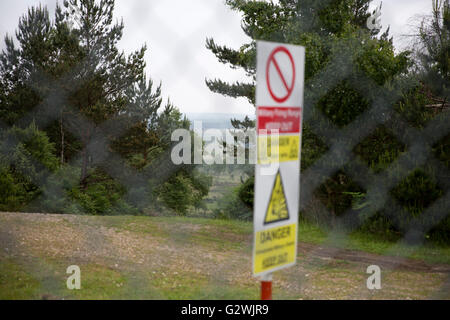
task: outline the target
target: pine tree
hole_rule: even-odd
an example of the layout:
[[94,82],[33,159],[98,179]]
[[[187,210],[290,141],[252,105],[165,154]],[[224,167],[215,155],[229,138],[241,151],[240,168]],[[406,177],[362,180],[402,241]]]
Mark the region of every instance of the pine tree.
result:
[[[54,20],[50,20],[47,8],[40,6],[31,8],[20,20],[16,34],[18,47],[10,36],[5,37],[6,48],[0,55],[0,128],[15,125],[26,129],[33,122],[42,135],[50,138],[53,154],[60,159],[60,171],[48,181],[40,181],[41,185],[35,185],[37,194],[43,190],[46,196],[40,209],[51,208],[52,212],[71,212],[108,213],[126,196],[125,212],[133,212],[137,207],[141,210],[160,201],[167,201],[178,210],[185,210],[187,206],[199,204],[202,197],[207,194],[210,183],[201,176],[193,172],[194,166],[176,166],[169,160],[172,145],[171,134],[174,129],[182,128],[189,129],[189,122],[169,100],[163,108],[161,96],[161,85],[155,86],[144,74],[146,45],[129,55],[119,51],[117,45],[123,34],[124,22],[113,22],[114,0],[67,0],[62,7],[57,5]],[[189,194],[162,197],[158,191],[164,185],[164,191],[175,189],[178,176],[189,189]],[[14,176],[8,175],[2,180],[4,184],[10,186]],[[80,183],[68,184],[78,172]],[[24,203],[35,196],[22,197],[22,190],[17,191]],[[184,206],[178,207],[176,201],[184,202]],[[62,166],[68,159],[71,164]],[[66,173],[69,178],[61,179]]]
[[423,21],[419,31],[419,39],[422,46],[419,49],[418,55],[420,64],[422,68],[422,79],[426,86],[431,89],[432,99],[437,107],[445,108],[450,106],[450,14],[450,0],[433,0],[432,18]]
[[[134,107],[127,103],[129,90],[143,78],[145,46],[127,56],[117,48],[117,43],[121,39],[124,27],[123,23],[113,23],[114,1],[75,0],[64,2],[64,8],[57,5],[55,15],[55,21],[51,21],[46,7],[32,7],[20,20],[16,36],[20,47],[15,47],[12,38],[8,36],[5,39],[6,48],[0,56],[0,68],[2,93],[0,97],[0,116],[5,123],[26,126],[34,120],[40,128],[46,128],[54,141],[58,143],[62,163],[65,158],[64,150],[68,147],[66,137],[70,138],[72,152],[76,154],[80,141],[82,153],[82,170],[80,182],[86,179],[92,154],[89,149],[93,137],[100,135],[100,125],[108,120],[117,120],[115,126],[111,123],[108,127],[118,129],[117,125],[126,123],[122,119],[128,107]],[[61,139],[56,138],[57,133]]]
[[[231,97],[244,97],[254,104],[255,82],[255,62],[256,53],[255,40],[264,40],[303,45],[306,49],[305,84],[305,111],[312,113],[321,110],[336,126],[343,127],[350,123],[369,107],[372,92],[369,82],[382,86],[406,71],[408,64],[408,51],[395,55],[392,40],[389,36],[389,29],[380,35],[378,30],[370,30],[365,26],[370,15],[369,8],[370,0],[348,0],[314,1],[282,0],[277,3],[262,1],[226,0],[230,8],[243,14],[242,29],[253,40],[243,45],[237,50],[218,44],[210,37],[206,42],[206,47],[213,52],[220,62],[244,70],[249,77],[249,82],[227,83],[219,79],[205,81],[211,91]],[[310,156],[318,157],[323,148],[318,148],[321,144],[309,131],[309,123],[305,123],[304,140],[308,148],[303,148],[306,153],[302,163],[312,163]],[[317,76],[327,68],[327,78],[314,82]],[[244,126],[239,121],[233,120],[232,124],[236,128]]]
[[248,83],[237,82],[233,84],[226,83],[218,79],[206,81],[207,86],[214,92],[233,97],[244,97],[254,104],[255,66],[256,49],[254,40],[264,40],[306,45],[307,51],[307,71],[305,76],[307,80],[316,74],[327,62],[330,55],[330,44],[333,39],[342,38],[349,29],[363,28],[367,30],[366,21],[370,14],[367,12],[370,0],[308,1],[283,0],[276,4],[272,2],[258,1],[226,0],[227,6],[243,14],[242,29],[253,41],[243,45],[237,51],[226,46],[217,45],[212,38],[207,39],[206,47],[214,53],[220,62],[228,64],[233,68],[242,68],[252,81]]
[[[64,20],[72,29],[79,42],[83,56],[77,68],[77,73],[73,78],[76,83],[72,84],[76,89],[71,96],[71,106],[80,113],[82,117],[72,117],[71,129],[79,129],[79,137],[82,143],[82,168],[80,180],[84,181],[88,174],[90,152],[88,148],[93,137],[99,134],[99,129],[101,124],[118,116],[127,109],[126,96],[126,90],[142,79],[145,64],[144,60],[145,46],[127,56],[117,48],[118,41],[122,38],[124,26],[122,22],[113,23],[114,0],[103,0],[99,2],[92,0],[70,0],[64,2]],[[85,122],[84,118],[88,118],[89,122]]]
[[[332,136],[325,139],[320,135],[322,130],[326,131],[330,124],[315,115],[324,115],[326,120],[338,128],[344,128],[371,107],[373,102],[380,96],[394,96],[389,85],[395,79],[405,74],[409,65],[408,52],[395,53],[393,43],[388,30],[380,35],[380,30],[368,30],[367,21],[370,16],[369,7],[371,0],[332,0],[328,1],[306,0],[281,0],[276,3],[263,1],[227,0],[228,7],[242,14],[242,29],[252,40],[242,46],[237,50],[218,44],[211,38],[207,39],[206,46],[221,62],[235,68],[243,69],[249,77],[249,82],[227,83],[219,79],[205,81],[211,91],[231,97],[244,97],[254,104],[256,52],[255,40],[273,41],[301,45],[306,48],[304,121],[302,147],[302,171],[320,158],[337,137]],[[337,215],[343,211],[332,208],[345,208],[348,201],[339,190],[326,189],[322,201]],[[251,194],[253,183],[245,183],[241,194]],[[336,182],[330,185],[341,186],[338,174],[330,179]],[[348,191],[354,191],[351,182],[342,187]],[[332,194],[336,191],[339,195],[334,201]],[[373,139],[382,143],[384,136]],[[239,122],[233,121],[235,128],[240,126]],[[363,150],[367,154],[371,150]]]
[[159,146],[159,137],[155,131],[158,120],[158,111],[162,105],[161,90],[161,84],[154,91],[152,79],[147,82],[145,75],[138,83],[128,88],[126,93],[128,104],[127,110],[121,114],[124,128],[126,128],[125,133],[120,137],[114,140],[112,144],[113,150],[126,159],[130,159],[137,154],[141,155],[142,162],[136,167],[140,168],[148,163],[148,157],[150,152]]
[[45,92],[46,88],[41,85],[37,86],[29,86],[30,82],[38,79],[38,74],[48,67],[51,54],[51,44],[52,30],[47,8],[39,6],[28,9],[28,14],[21,17],[16,34],[19,46],[15,47],[14,40],[8,35],[5,36],[5,48],[0,55],[0,79],[2,91],[0,106],[0,116],[3,121],[10,125],[14,124],[37,105],[42,101],[40,93]]

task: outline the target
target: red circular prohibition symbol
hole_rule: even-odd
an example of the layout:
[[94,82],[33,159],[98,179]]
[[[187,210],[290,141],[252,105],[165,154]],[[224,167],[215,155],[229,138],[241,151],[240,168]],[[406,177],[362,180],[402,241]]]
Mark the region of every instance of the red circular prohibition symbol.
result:
[[[266,80],[269,92],[272,97],[276,102],[281,103],[286,101],[291,95],[294,88],[295,79],[296,75],[295,70],[295,64],[293,58],[291,54],[285,47],[279,46],[273,50],[269,57],[267,61],[266,70]],[[284,76],[275,58],[275,53],[282,52],[286,54],[289,58],[291,62],[292,66],[293,75],[292,77],[292,81],[290,86],[288,85]],[[269,68],[271,63],[273,63],[278,74],[280,78],[287,91],[286,95],[281,97],[277,96],[272,90],[270,83],[269,74]]]

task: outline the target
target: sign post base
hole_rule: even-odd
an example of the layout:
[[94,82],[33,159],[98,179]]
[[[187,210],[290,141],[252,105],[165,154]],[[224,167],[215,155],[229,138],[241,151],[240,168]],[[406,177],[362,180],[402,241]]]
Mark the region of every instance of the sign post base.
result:
[[272,274],[270,273],[266,275],[261,277],[261,300],[272,300]]

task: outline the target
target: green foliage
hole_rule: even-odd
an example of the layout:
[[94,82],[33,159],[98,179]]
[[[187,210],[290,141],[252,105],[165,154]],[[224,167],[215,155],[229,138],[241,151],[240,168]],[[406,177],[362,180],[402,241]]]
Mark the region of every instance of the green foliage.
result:
[[[128,99],[130,91],[138,99],[146,96],[147,90],[141,96],[131,88],[143,79],[145,46],[126,57],[117,47],[117,43],[121,39],[124,27],[122,23],[113,23],[114,0],[109,0],[98,2],[94,0],[64,0],[64,7],[56,6],[55,21],[51,21],[46,7],[33,7],[21,19],[16,33],[18,46],[16,49],[13,39],[7,37],[5,41],[7,48],[0,56],[1,87],[0,116],[10,124],[18,121],[22,124],[27,124],[33,113],[38,125],[42,124],[46,127],[55,120],[59,121],[60,131],[50,125],[48,132],[53,142],[58,142],[58,153],[63,162],[69,157],[63,152],[82,149],[83,153],[80,181],[85,180],[91,161],[88,146],[98,132],[100,125],[109,120],[108,128],[103,126],[106,135],[114,135],[108,129],[114,128],[116,132],[123,127],[130,114],[137,111],[132,99]],[[66,131],[70,132],[75,136],[66,138]],[[129,105],[126,100],[131,100]]]
[[[413,172],[392,190],[391,192],[393,196],[402,206],[402,207],[408,211],[403,212],[411,217],[418,217],[423,211],[426,208],[443,194],[442,190],[438,186],[435,180],[431,177],[427,175],[424,171],[418,169]],[[400,218],[401,222],[410,220],[408,219],[404,219]]]
[[[206,45],[217,57],[220,62],[228,64],[233,68],[243,68],[253,81],[246,84],[227,84],[220,80],[208,80],[207,84],[212,91],[233,97],[244,97],[254,103],[256,40],[268,40],[302,45],[306,47],[305,83],[305,107],[319,110],[338,126],[343,127],[350,123],[370,106],[372,102],[370,81],[383,85],[405,71],[408,65],[407,52],[396,54],[387,32],[378,38],[374,37],[376,33],[366,29],[366,22],[369,15],[368,8],[370,1],[361,1],[343,0],[327,2],[321,1],[281,1],[276,4],[263,1],[248,1],[230,0],[226,2],[233,10],[239,11],[243,16],[242,26],[245,33],[252,38],[251,43],[245,44],[238,50],[218,45],[212,39],[208,39]],[[324,143],[322,138],[313,133],[314,126],[305,121],[302,144],[302,170],[308,168],[328,150],[328,146]],[[326,67],[329,77],[321,79],[320,83],[314,84],[314,80]],[[341,187],[336,190],[327,190],[331,194],[342,194],[345,190]],[[243,193],[242,202],[251,204]],[[328,90],[324,90],[329,82],[334,83]],[[340,182],[335,181],[334,186],[341,186]]]
[[197,207],[200,205],[202,199],[207,195],[212,182],[212,178],[200,173],[184,172],[185,171],[180,170],[176,174],[172,175],[169,179],[156,189],[157,197],[168,207],[180,215],[186,215],[188,208],[192,206]]
[[406,151],[405,146],[397,140],[393,134],[384,126],[379,126],[374,132],[355,147],[354,152],[361,157],[364,161],[374,172],[378,173],[387,168],[402,152]]
[[433,149],[435,156],[441,161],[442,161],[447,168],[450,169],[450,134],[448,134],[442,139],[436,143]]
[[17,211],[23,208],[41,192],[39,187],[50,173],[54,172],[57,168],[58,162],[54,154],[54,147],[44,132],[38,130],[33,123],[30,126],[24,129],[13,127],[2,134],[0,142],[0,170],[2,173],[0,181],[0,187],[2,190],[0,197],[0,210]]
[[[111,183],[103,184],[90,184],[86,190],[80,190],[79,188],[75,188],[70,191],[70,195],[73,200],[81,207],[82,211],[88,214],[97,215],[105,215],[117,213],[115,206],[119,201],[121,196],[120,192],[117,191],[118,187],[114,181],[109,182]],[[130,214],[130,212],[118,212],[121,214]],[[113,189],[112,192],[108,189]]]
[[354,194],[364,191],[346,175],[342,172],[338,172],[330,178],[325,181],[316,191],[316,195],[322,202],[330,211],[333,216],[337,217],[346,212],[346,210],[351,208],[354,203]]
[[17,171],[31,176],[32,179],[39,179],[39,174],[45,170],[53,171],[58,167],[58,162],[54,155],[54,146],[49,140],[46,134],[38,129],[35,124],[31,124],[30,126],[24,129],[13,127],[5,132],[2,136],[1,153],[0,157],[2,165],[6,165],[8,162],[12,164]]
[[[363,210],[371,203],[366,200],[364,193],[351,194],[353,198],[353,208],[359,211],[359,218],[361,222],[360,231],[365,231],[381,237],[386,237],[393,240],[397,239],[406,232],[413,230],[422,234],[422,236],[435,242],[445,242],[449,240],[448,235],[450,230],[447,217],[440,221],[431,216],[424,214],[425,210],[443,195],[443,191],[430,173],[422,169],[416,169],[389,192],[395,200],[395,204],[390,200],[385,208],[373,214],[369,211]],[[447,210],[444,205],[441,210]]]
[[413,88],[403,93],[401,99],[395,104],[394,108],[408,123],[408,124],[418,128],[423,128],[429,120],[433,118],[435,114],[432,109],[426,107],[426,105],[430,103],[430,100],[427,95],[424,91],[423,85],[416,84],[411,87]]
[[70,194],[72,189],[78,188],[80,169],[78,168],[67,165],[63,165],[51,176],[47,180],[45,184],[42,188],[42,194],[39,200],[40,211],[52,213],[60,213],[75,214],[83,212],[81,206],[72,201]]
[[443,245],[450,243],[450,216],[446,216],[443,220],[439,222],[428,231],[426,237],[436,243]]
[[[127,93],[127,97],[129,106],[126,115],[122,120],[126,129],[124,134],[112,141],[112,147],[114,151],[130,161],[135,168],[141,169],[148,164],[148,160],[152,151],[161,147],[161,137],[157,131],[160,126],[161,118],[157,113],[160,108],[162,103],[161,92],[161,85],[157,87],[154,92],[152,79],[146,82],[146,78],[142,77],[137,84],[128,88]],[[166,108],[173,108],[169,103]]]
[[[448,236],[444,236],[450,232],[448,221],[448,216],[444,218],[441,222],[435,221],[436,219],[423,214],[424,211],[439,198],[443,195],[443,191],[439,186],[433,176],[428,175],[424,170],[417,169],[406,178],[399,184],[391,190],[393,196],[401,206],[401,210],[396,214],[395,219],[398,229],[403,232],[411,228],[417,229],[417,230],[433,240],[438,242],[448,240]],[[430,218],[432,222],[432,229],[428,230]],[[446,210],[444,206],[441,210]]]
[[420,61],[421,73],[423,81],[431,91],[435,102],[442,104],[448,104],[450,93],[450,0],[433,0],[432,15],[428,18],[424,19],[419,30],[420,45],[417,50]]
[[159,188],[158,193],[159,196],[169,208],[173,209],[176,213],[181,214],[184,212],[186,212],[189,205],[192,200],[193,191],[190,186],[188,178],[180,174],[178,174],[172,177]]
[[252,176],[244,182],[240,187],[239,185],[238,193],[239,199],[250,209],[254,208],[253,207],[254,193],[254,176]]
[[17,179],[5,168],[0,168],[0,211],[19,211],[30,199],[34,194],[30,194],[26,189],[26,185],[22,182]]
[[239,194],[241,191],[242,186],[233,189],[224,194],[222,198],[219,199],[217,208],[214,211],[214,216],[219,219],[224,219],[226,220],[231,219],[246,220],[251,220],[253,216],[253,212],[251,208],[241,200]]
[[[364,114],[369,124],[380,119],[367,118],[369,108],[377,105],[379,100],[392,101],[387,112],[395,111],[394,116],[386,116],[385,121],[353,148],[353,153],[369,167],[374,174],[382,174],[389,168],[388,179],[408,174],[408,169],[395,161],[411,147],[405,143],[408,139],[404,121],[420,130],[440,112],[429,104],[441,103],[444,107],[448,101],[448,65],[449,61],[448,41],[450,21],[448,0],[436,1],[433,21],[422,24],[420,37],[424,45],[420,51],[420,74],[416,74],[409,51],[396,53],[388,31],[378,36],[379,31],[366,29],[366,21],[370,14],[368,10],[371,1],[342,0],[324,1],[312,1],[281,0],[277,2],[226,0],[230,8],[242,14],[242,29],[253,40],[236,50],[216,44],[213,39],[207,39],[206,45],[220,62],[245,71],[249,77],[249,82],[228,84],[220,80],[207,80],[206,85],[214,92],[233,97],[245,97],[254,104],[256,40],[263,40],[302,45],[306,48],[305,83],[305,110],[309,115],[303,123],[302,156],[301,170],[305,171],[324,155],[335,141],[333,136],[325,140],[319,133],[335,129],[316,115],[324,115],[337,127],[343,129]],[[391,215],[389,210],[379,210],[372,212],[364,190],[347,177],[344,167],[314,190],[318,203],[314,199],[307,206],[308,212],[301,213],[304,217],[320,223],[326,223],[345,212],[351,213],[344,219],[356,226],[359,220],[362,224],[360,229],[375,233],[385,233],[395,237],[405,231],[410,222],[409,216],[422,212],[426,205],[440,197],[440,189],[433,187],[436,180],[436,171],[427,170],[427,178],[416,176],[403,182],[392,191],[403,206],[405,213]],[[433,146],[434,155],[448,166],[447,137],[442,139]],[[238,192],[242,203],[252,206],[250,191],[252,183],[250,178]],[[403,226],[398,222],[400,216],[405,217]],[[386,209],[390,209],[391,203],[386,203]],[[379,116],[384,115],[386,111],[380,111]],[[232,123],[237,128],[239,123]],[[440,223],[445,226],[446,220]],[[413,163],[417,160],[411,157]]]
[[398,241],[401,237],[401,233],[395,225],[390,217],[388,217],[381,212],[376,212],[376,213],[366,218],[359,216],[363,219],[361,225],[357,230],[364,233],[373,235],[376,237],[390,241]]
[[80,169],[66,165],[60,168],[57,173],[50,178],[44,188],[43,196],[40,200],[40,205],[46,212],[59,213],[102,215],[131,214],[139,214],[138,209],[124,201],[124,196],[126,189],[104,172],[98,169],[92,171],[88,177],[86,189],[79,185],[78,181]]
[[301,170],[304,171],[318,160],[328,149],[327,145],[316,135],[313,132],[308,124],[304,124],[302,132],[302,143],[301,166]]
[[[207,193],[210,185],[209,179],[193,174],[193,167],[175,166],[168,161],[172,145],[171,134],[175,128],[189,129],[189,121],[168,101],[162,110],[161,85],[155,86],[144,74],[146,45],[126,56],[117,46],[123,35],[123,22],[113,22],[114,0],[68,0],[56,6],[54,21],[50,19],[48,9],[44,6],[31,7],[19,22],[15,42],[10,36],[5,36],[5,49],[0,54],[0,123],[16,126],[1,138],[0,169],[3,173],[0,188],[5,191],[0,197],[2,209],[18,210],[25,207],[38,211],[61,213],[114,214],[140,214],[153,205],[154,191],[161,189],[168,193],[160,196],[161,202],[184,214],[186,206],[196,206]],[[118,181],[124,181],[131,187],[127,188]],[[32,123],[32,129],[21,129]]]
[[368,108],[368,102],[359,92],[350,86],[348,82],[345,81],[325,94],[319,101],[317,107],[334,123],[340,127],[346,126],[354,120],[359,115]]

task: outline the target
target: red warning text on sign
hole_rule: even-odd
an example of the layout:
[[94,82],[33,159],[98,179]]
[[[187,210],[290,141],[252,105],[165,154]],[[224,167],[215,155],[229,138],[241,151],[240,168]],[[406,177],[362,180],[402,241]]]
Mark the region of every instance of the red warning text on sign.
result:
[[278,130],[279,134],[290,133],[300,133],[301,114],[302,108],[298,107],[257,107],[258,126],[258,130],[268,130],[267,134],[270,134],[270,130]]

